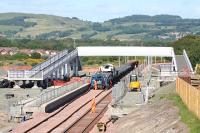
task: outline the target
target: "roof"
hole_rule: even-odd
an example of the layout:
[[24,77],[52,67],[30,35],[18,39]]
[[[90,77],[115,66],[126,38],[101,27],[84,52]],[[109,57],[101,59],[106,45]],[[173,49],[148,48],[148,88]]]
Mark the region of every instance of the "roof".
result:
[[151,56],[168,57],[174,57],[174,49],[171,47],[143,47],[125,46],[117,46],[119,47],[113,46],[99,46],[93,47],[95,46],[91,46],[89,47],[77,47],[79,57],[80,56]]

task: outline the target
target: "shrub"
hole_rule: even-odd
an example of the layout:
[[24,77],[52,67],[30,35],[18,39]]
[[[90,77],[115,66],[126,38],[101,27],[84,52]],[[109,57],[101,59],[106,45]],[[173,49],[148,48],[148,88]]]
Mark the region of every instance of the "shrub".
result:
[[34,59],[41,59],[41,55],[42,54],[35,52],[31,54],[31,58]]

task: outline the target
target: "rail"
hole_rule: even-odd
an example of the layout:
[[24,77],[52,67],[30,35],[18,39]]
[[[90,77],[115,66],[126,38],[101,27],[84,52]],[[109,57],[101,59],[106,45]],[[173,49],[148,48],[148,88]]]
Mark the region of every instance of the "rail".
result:
[[[93,98],[88,94],[93,94],[96,98],[97,107],[99,103],[99,102],[108,95],[109,95],[111,91],[110,90],[106,91],[96,91],[90,90],[94,92],[88,93],[81,95],[83,96],[79,98],[82,100],[75,99],[77,100],[73,100],[73,101],[71,104],[67,104],[62,107],[53,113],[50,114],[46,117],[41,118],[37,119],[37,115],[35,121],[35,122],[28,123],[31,121],[28,121],[12,131],[15,132],[39,132],[61,132],[68,128],[72,127],[79,119],[80,118],[84,117],[91,109],[90,110],[90,105]],[[66,123],[64,122],[69,122],[71,118],[76,118],[69,124],[63,128],[62,129],[62,124]],[[81,111],[82,113],[82,110],[85,110],[83,114],[80,114]],[[75,107],[72,103],[75,102],[76,106]],[[48,129],[44,126],[49,125]],[[55,128],[59,128],[59,131],[53,131],[58,129]],[[75,115],[77,112],[79,115],[80,116]],[[52,120],[54,121],[52,124]],[[67,111],[67,115],[66,113]],[[55,119],[56,117],[56,121]],[[105,106],[105,103],[104,104]],[[64,114],[66,115],[63,115]],[[58,118],[60,119],[57,119]],[[33,120],[34,122],[34,119]]]
[[[159,65],[160,69],[160,72],[159,70],[157,77],[158,75],[158,80],[161,81],[175,81],[177,76],[184,77],[190,77],[193,73],[193,71],[186,69],[183,71],[178,72],[173,70],[173,65],[169,64],[161,64],[163,65]],[[186,53],[185,52],[185,57],[183,58],[188,58]],[[189,58],[187,61],[189,61],[190,64]]]
[[121,82],[119,82],[115,85],[112,87],[112,104],[114,105],[122,99],[126,94],[128,90],[128,85],[130,82],[130,80],[129,79],[131,74],[133,74],[133,72],[131,72],[128,74],[119,81]]
[[173,65],[171,64],[160,64],[159,66],[160,72],[165,71],[173,71]]
[[193,68],[187,54],[184,48],[183,53],[183,55],[185,59],[187,64],[190,69],[191,72],[195,72],[193,70]]
[[38,107],[45,103],[46,103],[50,101],[67,93],[74,90],[74,89],[78,88],[84,84],[86,84],[88,80],[86,79],[82,80],[80,82],[76,82],[68,85],[66,86],[58,87],[60,88],[55,88],[51,90],[46,91],[42,93],[33,101],[32,100],[32,104],[30,106],[34,107]]
[[[74,132],[78,129],[76,128],[79,127],[79,132],[86,133],[84,132],[89,132],[93,126],[94,126],[96,122],[95,121],[104,111],[110,102],[110,101],[111,100],[107,99],[111,93],[111,90],[106,90],[106,91],[104,90],[101,95],[99,93],[97,97],[96,95],[96,106],[98,109],[98,111],[92,114],[91,114],[90,110],[91,111],[90,107],[86,112],[84,112],[82,116],[80,114],[79,117],[76,121],[70,123],[72,124],[67,126],[69,127],[65,127],[64,131],[62,132]],[[79,110],[78,108],[77,113],[80,112],[80,108]],[[79,126],[82,125],[83,125],[84,123],[84,126]],[[54,131],[58,131],[59,129],[58,130],[54,130]],[[92,100],[91,98],[90,102]],[[88,124],[85,124],[86,123]]]
[[25,77],[28,81],[29,79],[33,80],[42,80],[43,78],[43,71],[38,72],[38,71],[29,70],[25,70],[17,71],[12,70],[8,71],[8,80],[24,80]]
[[64,50],[62,51],[56,55],[52,57],[46,61],[42,63],[37,65],[30,70],[36,71],[39,71],[44,69],[46,67],[55,62],[64,56],[68,54],[68,50]]
[[49,77],[49,75],[53,70],[57,69],[57,68],[65,63],[71,61],[69,60],[73,60],[78,56],[78,52],[79,51],[75,50],[71,52],[65,57],[66,56],[61,57],[58,61],[57,59],[57,62],[56,62],[52,64],[51,64],[43,70],[44,76],[45,79],[48,75]]
[[177,76],[182,77],[191,77],[193,74],[193,72],[186,70],[184,71],[179,72],[169,71],[162,71],[158,73],[158,80],[161,81],[175,81]]
[[176,72],[178,69],[175,56],[174,50],[172,50],[172,53],[173,57],[172,55],[173,64]]

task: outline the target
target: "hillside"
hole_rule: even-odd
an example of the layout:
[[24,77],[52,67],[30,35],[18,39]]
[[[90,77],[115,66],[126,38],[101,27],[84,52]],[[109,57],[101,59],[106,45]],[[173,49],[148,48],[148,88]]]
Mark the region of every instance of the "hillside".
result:
[[179,16],[167,15],[158,15],[154,16],[142,15],[135,15],[119,18],[109,20],[102,23],[98,23],[83,21],[75,17],[73,18],[55,16],[51,15],[33,14],[11,13],[0,13],[0,33],[4,36],[11,38],[26,38],[49,39],[71,38],[82,39],[95,39],[110,40],[108,39],[116,40],[114,39],[123,40],[145,40],[152,40],[156,39],[165,40],[175,40],[180,38],[188,34],[200,34],[200,19],[184,19]]
[[75,34],[74,30],[75,31],[83,27],[87,28],[89,24],[86,22],[76,19],[78,18],[70,19],[72,18],[63,17],[48,15],[25,14],[19,13],[3,13],[5,14],[0,14],[0,32],[5,35],[9,37],[20,38],[24,38],[37,37],[42,39],[42,37],[45,38],[46,36],[51,37],[56,37],[60,38],[73,34],[71,33],[72,31],[74,35]]

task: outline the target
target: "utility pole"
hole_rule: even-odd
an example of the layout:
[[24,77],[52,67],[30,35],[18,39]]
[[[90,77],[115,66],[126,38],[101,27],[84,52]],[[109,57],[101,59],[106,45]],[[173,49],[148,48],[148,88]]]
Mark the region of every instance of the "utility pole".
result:
[[121,63],[120,55],[119,57],[119,62],[118,60],[119,64],[119,68]]
[[73,38],[73,46],[75,50],[76,47],[76,38]]
[[143,42],[141,42],[141,46],[143,47]]

